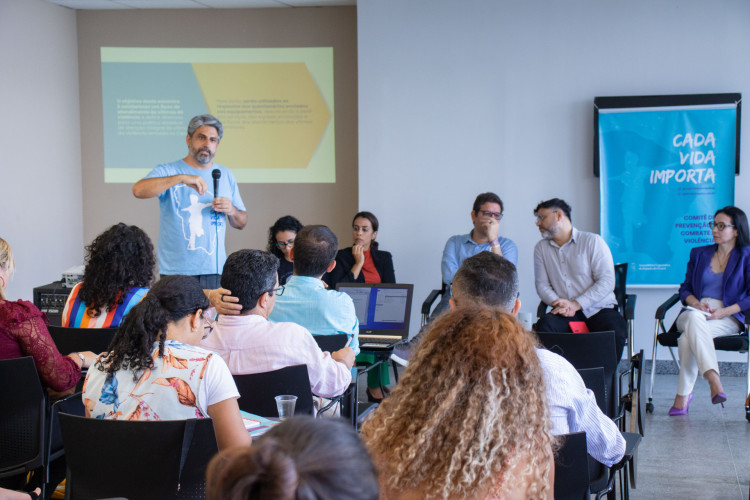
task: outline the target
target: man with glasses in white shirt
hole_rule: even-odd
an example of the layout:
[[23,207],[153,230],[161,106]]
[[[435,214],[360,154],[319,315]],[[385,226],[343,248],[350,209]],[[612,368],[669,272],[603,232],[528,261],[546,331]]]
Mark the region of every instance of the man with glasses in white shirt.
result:
[[539,319],[534,328],[538,332],[571,332],[569,322],[584,322],[591,332],[615,331],[616,355],[620,360],[627,336],[627,322],[617,309],[617,302],[614,294],[615,278],[613,258],[608,246],[598,234],[580,231],[571,225],[571,207],[563,200],[554,198],[540,203],[535,209],[536,224],[543,239],[536,244],[534,251],[534,269],[536,290],[542,301],[553,309]]

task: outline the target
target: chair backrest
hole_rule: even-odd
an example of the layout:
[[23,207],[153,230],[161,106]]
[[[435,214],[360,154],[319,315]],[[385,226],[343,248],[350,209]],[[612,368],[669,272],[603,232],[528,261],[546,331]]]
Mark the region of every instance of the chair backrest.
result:
[[313,337],[322,351],[326,351],[331,353],[341,349],[347,344],[349,336],[346,334],[337,334],[333,335],[313,335]]
[[65,354],[81,351],[91,351],[97,354],[107,351],[117,328],[71,328],[49,325],[48,330],[60,353]]
[[[586,387],[594,393],[597,404],[603,413],[607,413],[605,398],[606,389],[604,371],[603,367],[590,368],[577,370],[583,380]],[[588,461],[588,475],[593,491],[599,491],[604,489],[608,476],[608,469],[602,464],[594,459],[593,457],[589,456]]]
[[278,417],[275,396],[285,394],[298,396],[295,408],[295,415],[313,415],[312,395],[307,366],[303,364],[289,366],[278,370],[253,374],[234,375],[234,379],[241,397],[238,401],[240,409],[244,411],[265,417]]
[[594,332],[581,334],[565,333],[554,333],[536,332],[540,342],[547,349],[560,355],[572,364],[577,370],[600,367],[604,368],[606,414],[613,419],[616,415],[618,403],[616,396],[617,366],[614,331]]
[[554,500],[589,500],[589,477],[586,432],[577,432],[559,436],[562,440],[560,448],[555,457]]
[[606,392],[605,385],[604,367],[596,367],[594,368],[581,369],[577,370],[587,388],[593,392],[600,410],[606,414],[607,410],[604,396]]
[[33,358],[25,357],[0,361],[0,477],[14,476],[42,466],[44,462],[44,444],[46,396],[38,375]]
[[[134,499],[162,499],[175,498],[178,488],[183,442],[190,443],[181,477],[188,490],[205,475],[205,466],[212,455],[197,453],[201,447],[206,447],[213,454],[216,450],[212,419],[160,421],[125,421],[88,418],[60,413],[60,422],[66,454],[67,467],[66,498],[89,499],[119,497]],[[194,425],[192,439],[186,433],[188,422]],[[203,462],[202,471],[199,462]]]

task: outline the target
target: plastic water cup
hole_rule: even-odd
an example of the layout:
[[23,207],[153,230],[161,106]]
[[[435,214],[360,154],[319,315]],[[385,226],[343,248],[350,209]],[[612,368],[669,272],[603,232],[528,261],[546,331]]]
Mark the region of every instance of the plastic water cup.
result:
[[296,403],[297,399],[297,396],[291,395],[279,395],[275,397],[279,419],[283,421],[289,418],[293,417]]
[[528,312],[521,312],[517,315],[519,320],[527,331],[530,331],[532,327],[532,314]]

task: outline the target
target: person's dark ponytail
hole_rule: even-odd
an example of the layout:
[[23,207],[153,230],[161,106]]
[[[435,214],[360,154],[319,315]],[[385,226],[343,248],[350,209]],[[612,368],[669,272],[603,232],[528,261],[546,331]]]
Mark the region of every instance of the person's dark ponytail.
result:
[[159,340],[159,357],[163,356],[168,324],[179,320],[200,309],[206,309],[209,303],[198,281],[192,277],[175,275],[162,278],[147,294],[140,303],[133,307],[125,317],[109,346],[107,357],[103,359],[106,369],[99,363],[98,368],[111,374],[121,370],[131,370],[136,379],[141,371],[153,367],[152,351],[155,342]]

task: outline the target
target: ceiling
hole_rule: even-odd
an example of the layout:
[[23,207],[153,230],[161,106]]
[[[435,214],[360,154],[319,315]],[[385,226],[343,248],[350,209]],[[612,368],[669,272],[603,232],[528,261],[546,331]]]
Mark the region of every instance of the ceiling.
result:
[[76,10],[105,10],[128,9],[194,9],[217,8],[232,8],[307,7],[351,5],[356,5],[356,0],[47,0],[48,2]]

